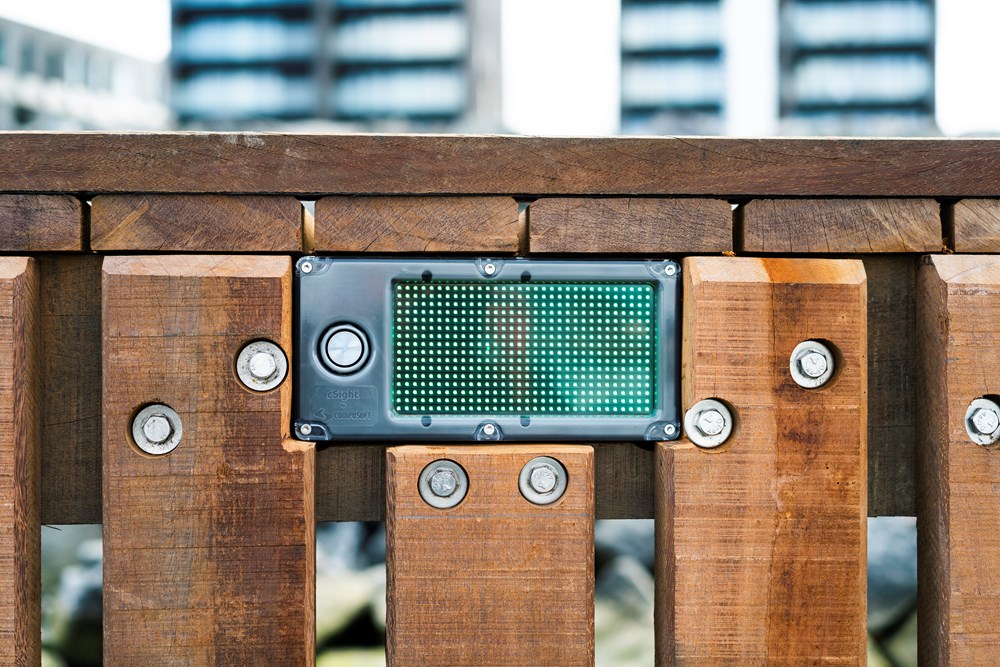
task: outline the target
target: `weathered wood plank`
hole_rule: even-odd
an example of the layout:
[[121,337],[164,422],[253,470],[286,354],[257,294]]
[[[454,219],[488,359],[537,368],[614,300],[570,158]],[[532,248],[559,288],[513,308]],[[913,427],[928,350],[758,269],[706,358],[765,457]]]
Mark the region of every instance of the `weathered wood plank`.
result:
[[[287,381],[267,394],[247,391],[234,373],[235,358],[247,342],[266,338],[291,351],[291,263],[289,257],[201,256],[107,257],[103,273],[104,368],[103,381],[104,655],[109,665],[189,664],[306,665],[314,663],[315,603],[315,451],[288,439],[292,385]],[[182,420],[183,438],[176,449],[163,456],[144,455],[130,439],[131,421],[138,409],[150,403],[164,403],[175,409]]]
[[83,206],[80,200],[67,195],[0,194],[0,252],[31,252],[80,251],[85,249],[83,235]]
[[867,277],[868,313],[868,506],[869,516],[915,516],[916,508],[915,468],[916,464],[916,387],[917,365],[916,356],[915,301],[917,257],[912,255],[869,255],[862,257]]
[[749,252],[774,253],[879,253],[938,252],[943,247],[940,205],[932,199],[755,199],[744,205],[742,215],[743,238],[740,249]]
[[953,204],[953,251],[961,253],[993,253],[1000,252],[1000,199],[966,199]]
[[[736,407],[736,433],[720,449],[700,450],[687,440],[659,444],[656,451],[657,565],[657,664],[739,665],[866,664],[866,302],[864,269],[859,261],[728,258],[690,258],[684,261],[686,314],[684,319],[683,402],[687,407],[704,398],[722,398]],[[810,338],[832,342],[841,355],[837,376],[821,390],[804,390],[793,382],[787,366],[794,346]]]
[[101,523],[101,267],[103,258],[96,255],[62,254],[41,256],[38,260],[40,277],[40,328],[42,392],[40,421],[42,450],[41,463],[42,523],[53,524]]
[[996,609],[1000,608],[1000,446],[975,445],[965,428],[966,411],[973,399],[1000,393],[1000,383],[991,365],[1000,353],[1000,330],[996,321],[1000,308],[1000,263],[995,256],[933,256],[919,271],[917,316],[919,360],[921,364],[919,442],[918,450],[919,644],[921,664],[970,667],[993,665],[1000,654],[1000,629],[995,622]]
[[[398,667],[414,665],[566,665],[592,665],[594,660],[593,455],[591,447],[530,445],[524,446],[432,447],[395,447],[387,450],[387,655],[389,664]],[[426,465],[441,458],[457,462],[468,474],[468,494],[459,506],[445,510],[429,507],[419,495],[418,478]],[[564,496],[550,506],[530,504],[518,491],[518,477],[524,464],[538,455],[557,458],[568,470],[568,486]]]
[[733,220],[731,206],[724,200],[681,198],[543,198],[532,203],[529,208],[530,252],[538,253],[719,253],[733,250]]
[[315,229],[315,250],[320,251],[379,252],[469,252],[515,254],[518,250],[521,233],[517,201],[510,197],[384,197],[355,196],[351,197],[325,197],[316,202]]
[[0,166],[0,181],[7,192],[103,193],[148,193],[413,194],[634,195],[736,197],[1000,197],[1000,164],[996,159],[997,139],[821,139],[645,138],[542,138],[538,137],[213,133],[99,134],[6,133],[0,141],[6,159]]
[[303,206],[294,197],[249,195],[239,196],[161,194],[131,194],[127,195],[102,195],[93,198],[91,212],[91,247],[96,251],[196,252],[301,252],[303,248]]
[[33,260],[25,258],[0,257],[0,349],[3,355],[3,371],[0,375],[0,663],[7,665],[38,665],[41,659],[40,596],[39,448],[38,436],[39,396],[38,341],[37,337],[38,301],[37,269]]

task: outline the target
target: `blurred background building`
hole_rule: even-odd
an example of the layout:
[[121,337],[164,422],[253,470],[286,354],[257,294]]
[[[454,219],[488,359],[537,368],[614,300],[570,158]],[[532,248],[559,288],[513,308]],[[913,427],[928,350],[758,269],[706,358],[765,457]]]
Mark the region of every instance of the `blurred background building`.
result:
[[500,0],[193,0],[173,0],[171,65],[173,105],[181,125],[221,129],[265,124],[269,121],[329,120],[353,129],[498,131],[500,127],[500,61],[499,26]]
[[163,129],[170,126],[170,111],[166,101],[166,71],[163,65],[132,57],[80,41],[0,18],[0,130],[93,130],[98,129],[143,130]]

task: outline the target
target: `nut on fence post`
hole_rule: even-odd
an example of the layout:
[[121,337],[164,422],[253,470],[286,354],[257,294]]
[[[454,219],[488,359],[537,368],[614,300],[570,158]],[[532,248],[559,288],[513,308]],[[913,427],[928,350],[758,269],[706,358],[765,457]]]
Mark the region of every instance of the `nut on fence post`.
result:
[[420,475],[418,484],[421,497],[427,504],[438,509],[448,509],[456,506],[464,500],[468,489],[468,478],[464,469],[454,461],[444,459],[440,459],[425,466]]
[[562,463],[552,457],[534,457],[523,466],[519,476],[519,489],[523,497],[533,504],[540,505],[549,505],[560,499],[565,493],[568,483],[568,474]]
[[974,443],[984,446],[994,445],[1000,438],[1000,405],[988,398],[977,398],[971,402],[966,412],[964,421],[967,433]]
[[732,433],[734,419],[731,411],[724,402],[716,399],[704,399],[696,403],[686,412],[684,420],[685,432],[691,442],[701,448],[710,449],[718,447],[725,443]]
[[162,455],[171,452],[180,443],[183,433],[182,424],[179,416],[171,407],[161,404],[152,404],[139,411],[133,420],[131,430],[134,442],[143,452],[152,455]]
[[284,353],[278,345],[270,341],[263,340],[250,342],[242,348],[238,355],[236,364],[237,374],[242,384],[253,391],[262,392],[269,391],[280,385],[286,377],[288,369],[288,363]]
[[800,387],[812,389],[824,386],[831,378],[835,370],[835,358],[833,352],[827,345],[815,340],[808,340],[800,343],[795,347],[790,357],[789,369],[793,379]]

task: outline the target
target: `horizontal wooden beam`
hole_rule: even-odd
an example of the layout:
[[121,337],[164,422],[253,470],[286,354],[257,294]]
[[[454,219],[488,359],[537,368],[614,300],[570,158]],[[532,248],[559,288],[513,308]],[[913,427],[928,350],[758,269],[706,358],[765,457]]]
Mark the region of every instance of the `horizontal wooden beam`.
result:
[[1000,139],[888,139],[580,138],[547,138],[504,136],[329,135],[245,133],[197,133],[103,134],[11,133],[0,136],[0,147],[6,158],[0,166],[0,181],[5,192],[60,193],[229,193],[322,195],[329,194],[463,194],[707,196],[733,198],[767,197],[1000,197]]

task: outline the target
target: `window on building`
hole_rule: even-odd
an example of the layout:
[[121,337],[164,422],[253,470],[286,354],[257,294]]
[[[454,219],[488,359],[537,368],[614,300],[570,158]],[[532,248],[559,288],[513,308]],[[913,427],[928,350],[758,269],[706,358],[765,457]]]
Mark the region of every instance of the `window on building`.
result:
[[44,64],[44,75],[46,79],[61,80],[65,78],[65,55],[60,51],[51,51],[46,54]]
[[35,44],[30,41],[27,41],[21,44],[19,66],[20,72],[26,74],[35,73],[37,69]]

